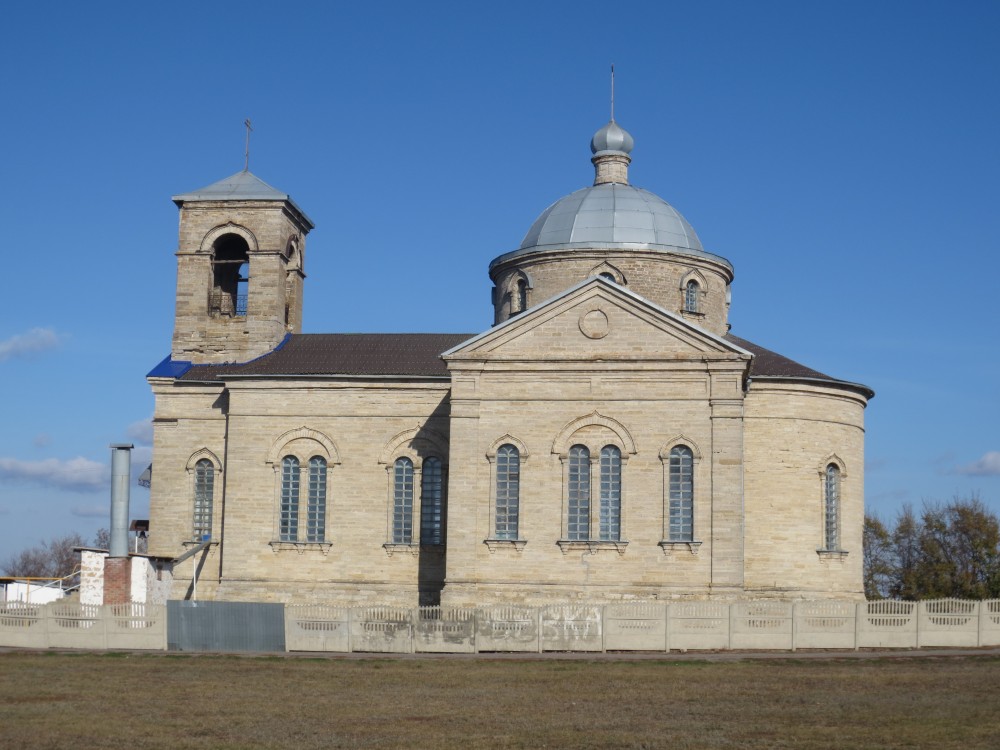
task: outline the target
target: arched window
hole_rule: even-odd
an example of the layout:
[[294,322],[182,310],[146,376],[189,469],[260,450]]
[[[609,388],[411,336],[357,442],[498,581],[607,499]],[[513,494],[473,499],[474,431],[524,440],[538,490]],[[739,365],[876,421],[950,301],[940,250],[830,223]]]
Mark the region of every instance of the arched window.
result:
[[669,459],[668,537],[668,541],[675,542],[693,541],[693,452],[686,446],[676,446],[670,450]]
[[314,456],[309,461],[308,501],[307,506],[307,534],[306,541],[311,542],[325,542],[327,478],[327,463],[325,459],[319,456]]
[[590,453],[588,448],[582,445],[575,445],[570,448],[569,455],[567,538],[572,541],[586,540],[590,539]]
[[213,280],[209,306],[212,313],[233,316],[245,316],[247,311],[249,272],[249,247],[246,240],[236,234],[223,234],[214,242],[212,262]]
[[440,545],[444,543],[443,535],[444,529],[443,519],[444,512],[443,473],[441,460],[435,457],[430,457],[424,460],[422,467],[421,496],[421,528],[420,543],[428,545]]
[[412,544],[412,521],[414,469],[412,461],[408,458],[402,457],[396,460],[393,467],[393,501],[392,544]]
[[830,463],[826,468],[824,486],[825,525],[824,532],[825,550],[839,550],[839,522],[840,500],[840,468],[835,464]]
[[496,457],[495,539],[518,540],[519,505],[520,453],[514,445],[504,444],[497,450]]
[[612,273],[608,272],[601,272],[599,275],[600,277],[617,284],[617,279]]
[[528,288],[527,281],[522,278],[517,280],[517,286],[516,290],[517,294],[517,312],[524,312],[528,307]]
[[600,455],[600,541],[619,541],[621,530],[621,451],[615,446],[609,445],[602,448]]
[[699,313],[699,286],[697,282],[693,280],[689,280],[685,286],[684,307],[685,312]]
[[199,541],[211,536],[212,524],[214,489],[214,476],[215,470],[212,462],[207,459],[202,459],[196,462],[194,476],[193,539]]
[[300,486],[300,461],[294,456],[285,456],[282,461],[279,520],[279,541],[298,541],[299,490]]

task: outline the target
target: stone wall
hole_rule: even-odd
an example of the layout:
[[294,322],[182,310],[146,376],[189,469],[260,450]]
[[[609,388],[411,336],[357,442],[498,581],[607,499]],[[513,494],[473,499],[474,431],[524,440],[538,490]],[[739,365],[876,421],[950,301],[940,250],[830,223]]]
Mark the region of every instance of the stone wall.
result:
[[[173,360],[213,363],[248,361],[273,349],[288,332],[297,332],[301,329],[303,264],[305,237],[310,227],[304,218],[287,203],[272,201],[201,201],[184,203],[180,212],[176,309],[172,353]],[[210,313],[208,300],[212,285],[212,242],[224,233],[237,234],[247,242],[249,249],[249,277],[247,311],[245,316]],[[294,253],[288,252],[291,245],[297,246]]]
[[[864,398],[851,391],[818,385],[756,381],[751,384],[746,400],[745,490],[747,589],[753,593],[846,596],[862,597],[862,535],[864,508]],[[840,528],[840,550],[824,551],[824,470],[831,461],[841,467]]]
[[[722,261],[698,256],[647,250],[574,249],[533,253],[514,257],[491,268],[491,276],[496,288],[494,301],[496,322],[502,322],[511,316],[510,294],[520,274],[528,280],[528,306],[533,307],[557,295],[589,277],[607,273],[627,289],[674,313],[682,314],[709,331],[721,336],[728,331],[729,285],[733,278],[732,268]],[[695,313],[684,313],[684,287],[688,279],[696,280],[700,286],[699,310]]]

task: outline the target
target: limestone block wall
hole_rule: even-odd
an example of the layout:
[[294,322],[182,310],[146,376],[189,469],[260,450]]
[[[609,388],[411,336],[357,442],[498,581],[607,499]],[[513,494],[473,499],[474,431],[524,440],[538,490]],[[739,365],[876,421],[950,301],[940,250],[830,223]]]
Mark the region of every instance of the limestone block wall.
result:
[[[521,274],[528,280],[528,306],[532,307],[562,292],[590,276],[608,273],[628,289],[670,311],[684,315],[700,326],[718,335],[727,332],[729,302],[728,289],[733,277],[732,269],[725,263],[707,258],[646,250],[573,249],[569,250],[533,253],[515,257],[492,268],[491,275],[495,285],[495,321],[499,324],[511,316],[511,292]],[[701,289],[698,313],[683,313],[684,303],[683,287],[688,279],[696,279]]]
[[[683,367],[633,370],[587,367],[539,369],[520,363],[488,363],[484,369],[453,363],[449,537],[446,585],[441,602],[452,607],[501,603],[540,604],[572,600],[592,602],[704,597],[714,593],[712,568],[742,572],[738,456],[734,472],[716,462],[718,434],[713,432],[712,382],[720,375]],[[559,545],[565,539],[566,487],[565,448],[578,441],[593,448],[621,442],[624,435],[622,483],[622,545]],[[666,537],[667,468],[663,457],[680,441],[694,450],[694,539],[701,544],[660,544]],[[519,543],[493,542],[495,518],[495,473],[488,456],[506,441],[521,451]],[[727,511],[738,543],[713,535],[720,508]],[[592,467],[592,503],[599,497],[598,467]],[[730,397],[739,400],[739,378],[733,375],[728,384]],[[734,593],[731,574],[720,581],[722,595]],[[728,364],[734,373],[744,366],[737,362]]]
[[[197,543],[193,540],[194,466],[199,459],[208,459],[215,469],[212,529],[213,539],[218,539],[222,528],[225,491],[226,419],[227,397],[221,384],[190,384],[163,378],[150,378],[155,398],[153,450],[156,474],[150,490],[150,530],[148,549],[150,555],[169,558],[178,557]],[[214,547],[204,559],[199,555],[196,559],[202,567],[200,586],[207,590],[218,577],[218,557]],[[194,560],[190,560],[179,567],[174,598],[183,598],[190,583]]]
[[[397,604],[416,605],[421,589],[441,588],[443,580],[443,549],[419,546],[420,467],[423,459],[434,454],[448,466],[448,383],[324,382],[284,381],[232,382],[229,403],[229,435],[221,581],[213,596],[223,599],[297,603],[320,602]],[[306,543],[301,513],[299,543],[279,540],[281,458],[292,453],[305,465],[311,455],[322,455],[328,462],[325,542]],[[391,463],[402,454],[412,458],[416,469],[413,514],[414,544],[406,547],[391,546]],[[305,482],[300,489],[300,506],[306,506]]]
[[[311,226],[290,204],[273,201],[203,201],[183,204],[180,213],[176,310],[172,354],[173,359],[205,363],[246,361],[272,350],[288,332],[298,332],[301,326],[303,265],[305,237]],[[226,232],[244,237],[249,247],[249,276],[247,316],[210,314],[208,301],[212,283],[212,242]]]
[[[862,536],[864,505],[864,397],[850,391],[811,385],[754,381],[747,394],[745,414],[746,436],[745,497],[746,531],[746,584],[748,592],[776,596],[863,597],[862,572]],[[818,553],[824,546],[824,498],[822,473],[831,461],[841,466],[840,554]]]

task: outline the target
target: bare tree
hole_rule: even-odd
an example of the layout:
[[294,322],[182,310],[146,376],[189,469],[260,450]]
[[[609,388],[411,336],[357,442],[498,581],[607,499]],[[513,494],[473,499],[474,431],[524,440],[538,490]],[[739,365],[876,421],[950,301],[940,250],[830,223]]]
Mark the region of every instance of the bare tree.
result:
[[110,550],[110,533],[109,529],[102,527],[96,532],[93,543],[93,547],[103,550]]
[[3,570],[7,576],[17,577],[60,578],[69,576],[78,571],[79,563],[79,555],[73,548],[87,546],[86,540],[77,532],[43,542],[35,547],[24,550],[3,563]]
[[976,495],[969,498],[954,498],[950,503],[927,503],[918,518],[911,506],[904,506],[892,527],[887,527],[877,518],[869,516],[865,518],[863,559],[865,592],[870,599],[885,596],[904,599],[917,599],[953,597],[978,599],[1000,597],[1000,521]]
[[863,566],[865,595],[869,600],[882,599],[889,596],[893,577],[893,547],[891,534],[878,516],[866,514],[864,519],[863,536]]

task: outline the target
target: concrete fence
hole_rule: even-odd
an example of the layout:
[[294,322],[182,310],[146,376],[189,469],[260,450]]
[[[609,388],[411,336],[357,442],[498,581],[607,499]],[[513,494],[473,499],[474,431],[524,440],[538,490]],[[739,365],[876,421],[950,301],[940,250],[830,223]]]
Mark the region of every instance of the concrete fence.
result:
[[125,649],[165,650],[167,646],[166,606],[136,603],[112,605],[96,605],[82,604],[76,601],[61,601],[43,605],[24,604],[15,602],[0,605],[0,646],[9,646],[35,648]]
[[[284,606],[284,640],[287,651],[401,653],[675,651],[698,650],[773,650],[1000,646],[1000,600],[974,601],[943,599],[920,602],[781,601],[640,603],[596,605],[575,604],[538,607],[503,605],[476,608],[290,605]],[[74,601],[44,605],[0,604],[0,646],[40,648],[127,649],[167,649],[167,607],[160,605],[84,605]],[[248,603],[248,616],[253,617],[254,605]]]
[[285,606],[286,648],[290,651],[425,653],[526,652],[566,651],[579,652],[634,651],[843,649],[1000,646],[1000,600],[976,601],[946,599],[920,602],[783,601],[643,603],[531,607],[510,605],[475,608],[424,607],[420,608]]

